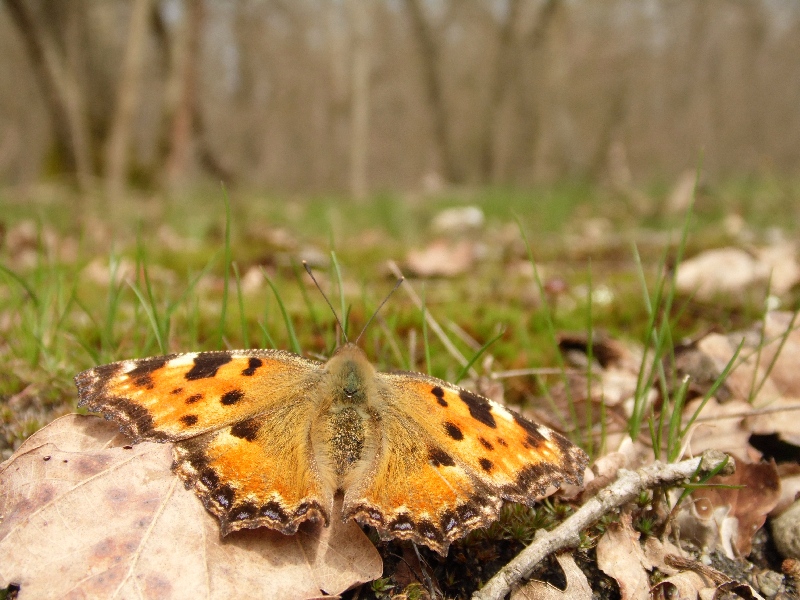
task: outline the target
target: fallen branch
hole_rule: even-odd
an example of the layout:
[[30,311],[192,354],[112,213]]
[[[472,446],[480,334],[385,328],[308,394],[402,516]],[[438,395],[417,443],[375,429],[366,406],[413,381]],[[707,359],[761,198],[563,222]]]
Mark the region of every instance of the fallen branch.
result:
[[[720,451],[708,450],[700,457],[673,464],[654,463],[637,471],[620,470],[618,479],[585,503],[582,507],[555,529],[543,535],[538,535],[535,541],[505,566],[478,591],[472,596],[473,600],[501,600],[510,592],[512,587],[528,576],[539,562],[552,553],[568,547],[576,547],[579,542],[579,533],[613,510],[635,499],[643,490],[664,485],[673,485],[687,479],[696,474],[704,475],[719,467],[729,457]],[[733,461],[729,465],[721,474],[733,473]]]

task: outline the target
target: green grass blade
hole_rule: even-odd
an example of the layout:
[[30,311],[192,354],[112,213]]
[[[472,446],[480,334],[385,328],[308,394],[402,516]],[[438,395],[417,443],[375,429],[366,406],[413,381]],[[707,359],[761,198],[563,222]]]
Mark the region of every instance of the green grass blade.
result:
[[150,322],[153,333],[162,355],[168,354],[166,342],[162,337],[162,333],[158,323],[158,319],[153,308],[150,304],[147,297],[139,288],[135,282],[129,282],[129,285],[132,289],[139,300],[140,305],[144,311]]
[[262,266],[261,269],[263,275],[270,286],[275,296],[282,314],[292,350],[297,354],[302,354],[302,350],[295,332],[293,324],[284,305],[277,288],[274,283],[263,268]]
[[250,349],[249,339],[246,316],[244,306],[244,302],[241,284],[241,279],[237,263],[233,262],[232,264],[234,272],[236,285],[240,323],[243,345],[245,349]]
[[505,334],[505,327],[499,333],[487,342],[479,349],[462,369],[456,377],[453,383],[458,384],[467,374],[472,366],[485,351]]
[[[681,430],[681,420],[690,383],[690,379],[687,375],[682,382],[674,397],[669,423],[667,439],[667,458],[668,462],[674,462],[679,456],[683,438]],[[665,409],[662,408],[662,414]]]
[[346,308],[343,283],[341,271],[336,255],[335,251],[331,251],[332,266],[336,277],[340,301],[340,313],[342,317],[342,326],[344,330],[341,334],[346,342],[348,339],[347,332],[348,326],[349,312]]
[[424,285],[423,286],[421,297],[422,305],[421,310],[424,356],[425,354],[426,371],[428,375],[432,374],[430,345],[429,340],[427,318],[426,289]]
[[21,287],[22,287],[35,306],[38,308],[40,304],[39,298],[25,279],[1,263],[0,264],[0,272],[4,273]]
[[227,316],[227,309],[229,290],[229,276],[231,268],[231,213],[230,202],[226,187],[223,184],[223,194],[225,210],[224,258],[223,273],[223,293],[219,321],[217,344],[217,349],[223,349],[225,327]]

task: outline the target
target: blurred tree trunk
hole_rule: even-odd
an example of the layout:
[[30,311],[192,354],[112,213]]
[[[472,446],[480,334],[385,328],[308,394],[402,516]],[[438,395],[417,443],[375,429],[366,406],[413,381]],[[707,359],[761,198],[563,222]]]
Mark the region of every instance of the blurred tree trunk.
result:
[[119,198],[124,191],[127,179],[129,148],[133,122],[136,115],[148,29],[148,18],[151,7],[151,0],[133,0],[128,36],[122,66],[122,71],[116,95],[116,109],[113,116],[108,141],[106,147],[106,187],[108,197],[113,200]]
[[478,137],[479,167],[482,181],[487,182],[493,180],[497,172],[497,154],[495,144],[501,108],[509,85],[513,80],[516,70],[514,62],[516,53],[514,51],[514,28],[520,16],[522,0],[508,0],[506,17],[500,27],[498,34],[498,45],[494,70],[490,74],[489,89],[486,102],[483,108],[483,115],[479,122],[480,129]]
[[171,45],[170,75],[167,87],[166,111],[169,119],[168,150],[165,174],[167,187],[174,189],[185,181],[190,163],[193,133],[195,125],[197,65],[200,48],[200,33],[203,21],[203,11],[202,0],[188,0],[184,5],[187,13],[183,21],[178,27]]
[[444,178],[450,183],[460,183],[463,179],[463,174],[457,164],[455,153],[449,129],[448,111],[442,88],[440,72],[440,53],[432,28],[428,23],[424,11],[422,0],[403,0],[410,18],[412,31],[418,45],[422,66],[423,81],[429,105],[433,120],[434,140],[441,163]]
[[51,118],[59,154],[66,160],[66,167],[75,177],[80,190],[86,191],[92,186],[92,157],[89,130],[84,102],[77,79],[69,68],[55,40],[45,30],[42,24],[24,0],[5,0],[5,5],[14,24],[22,36],[33,72],[41,88],[46,106]]
[[368,165],[371,54],[372,18],[373,0],[348,0],[347,6],[353,29],[351,85],[350,136],[350,189],[352,196],[358,200],[364,200],[368,194]]

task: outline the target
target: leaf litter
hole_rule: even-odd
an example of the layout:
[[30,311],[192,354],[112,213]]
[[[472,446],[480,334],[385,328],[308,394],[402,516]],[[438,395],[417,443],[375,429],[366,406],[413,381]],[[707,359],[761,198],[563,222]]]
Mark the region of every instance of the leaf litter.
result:
[[70,415],[58,419],[29,438],[11,459],[0,465],[0,548],[0,586],[20,585],[19,598],[68,598],[72,597],[161,598],[313,598],[326,594],[337,595],[353,586],[380,577],[382,561],[372,543],[355,523],[333,519],[329,527],[308,523],[293,537],[264,528],[233,533],[221,539],[217,520],[207,512],[195,494],[182,486],[170,470],[172,455],[170,445],[146,442],[131,446],[107,423],[98,417]]

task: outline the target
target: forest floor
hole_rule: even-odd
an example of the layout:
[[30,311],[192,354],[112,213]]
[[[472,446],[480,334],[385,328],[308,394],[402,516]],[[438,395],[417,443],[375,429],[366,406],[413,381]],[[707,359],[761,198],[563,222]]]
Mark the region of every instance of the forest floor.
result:
[[[172,199],[142,193],[114,206],[49,185],[0,191],[0,460],[9,460],[29,436],[60,416],[75,412],[78,399],[73,376],[107,362],[179,352],[278,347],[324,361],[342,341],[335,317],[302,268],[307,261],[353,340],[402,273],[407,279],[364,333],[360,345],[378,370],[418,370],[474,390],[564,434],[586,451],[591,461],[583,487],[572,486],[532,508],[507,504],[497,522],[454,543],[446,557],[399,541],[385,542],[365,528],[382,559],[382,575],[342,593],[348,598],[467,598],[545,529],[550,531],[621,473],[661,461],[675,462],[714,448],[734,454],[738,472],[711,489],[706,480],[641,491],[637,498],[586,528],[570,553],[577,571],[551,557],[536,566],[532,576],[557,587],[519,590],[527,598],[635,598],[682,593],[794,598],[794,563],[782,562],[793,542],[775,541],[766,520],[790,511],[798,483],[800,426],[794,424],[800,390],[794,371],[800,346],[795,321],[800,293],[796,240],[800,223],[800,186],[793,182],[761,180],[692,187],[692,181],[624,193],[579,183],[525,191],[457,189],[434,195],[380,195],[362,203],[339,197],[291,197],[212,188]],[[0,586],[20,583],[0,565]],[[0,519],[8,508],[12,494],[0,492]],[[670,564],[669,554],[679,554],[686,563]],[[613,565],[638,564],[627,573]]]

